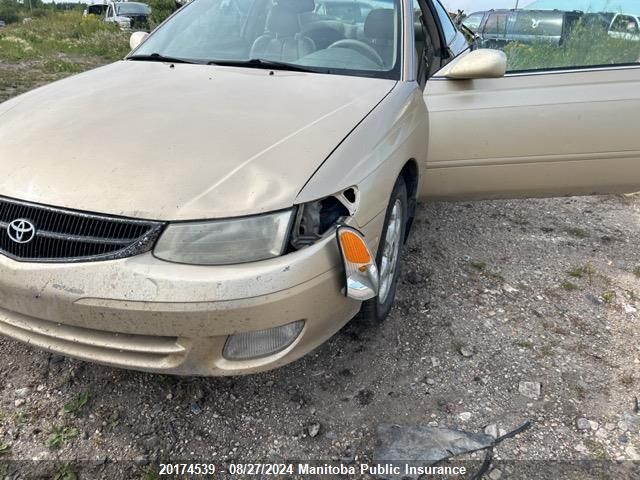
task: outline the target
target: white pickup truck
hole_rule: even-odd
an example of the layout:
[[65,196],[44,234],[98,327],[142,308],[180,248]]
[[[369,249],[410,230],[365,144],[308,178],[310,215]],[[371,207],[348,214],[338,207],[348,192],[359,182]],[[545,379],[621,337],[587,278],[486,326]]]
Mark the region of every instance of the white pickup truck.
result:
[[631,14],[618,13],[613,18],[609,28],[609,37],[616,38],[635,41],[640,41],[640,19],[638,16]]

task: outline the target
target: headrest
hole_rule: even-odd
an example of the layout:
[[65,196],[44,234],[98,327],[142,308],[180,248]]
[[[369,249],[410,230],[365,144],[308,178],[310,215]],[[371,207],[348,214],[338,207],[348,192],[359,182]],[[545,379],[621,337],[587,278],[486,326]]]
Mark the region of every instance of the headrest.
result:
[[267,17],[266,24],[266,31],[281,36],[293,36],[300,32],[300,24],[298,14],[287,9],[284,9],[278,6],[274,6]]
[[315,0],[274,0],[274,6],[299,14],[309,12],[313,12],[315,9]]
[[392,40],[394,37],[394,9],[373,9],[368,15],[365,21],[364,28],[364,32],[365,36],[371,39],[379,39]]

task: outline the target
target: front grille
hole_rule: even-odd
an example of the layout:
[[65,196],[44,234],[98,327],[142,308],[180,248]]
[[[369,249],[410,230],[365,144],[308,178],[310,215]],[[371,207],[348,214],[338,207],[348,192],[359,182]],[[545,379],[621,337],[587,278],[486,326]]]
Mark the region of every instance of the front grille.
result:
[[18,261],[37,262],[81,262],[130,257],[151,250],[165,224],[160,222],[138,220],[93,214],[51,207],[0,197],[0,253]]

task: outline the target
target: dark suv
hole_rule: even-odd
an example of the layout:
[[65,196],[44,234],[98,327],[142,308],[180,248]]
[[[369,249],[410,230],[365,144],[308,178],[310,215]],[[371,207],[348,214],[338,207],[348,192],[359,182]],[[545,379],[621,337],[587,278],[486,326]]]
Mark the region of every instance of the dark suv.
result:
[[462,24],[478,35],[478,42],[481,46],[490,48],[501,47],[510,42],[532,43],[541,42],[557,45],[561,45],[584,14],[579,11],[539,10],[511,10],[503,9],[480,12],[476,12],[469,15],[462,20]]

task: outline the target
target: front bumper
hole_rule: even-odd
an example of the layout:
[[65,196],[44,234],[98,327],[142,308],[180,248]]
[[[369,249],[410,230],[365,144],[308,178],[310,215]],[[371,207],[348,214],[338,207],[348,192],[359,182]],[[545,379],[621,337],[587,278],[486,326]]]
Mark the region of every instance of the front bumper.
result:
[[[22,263],[0,256],[0,333],[47,350],[89,361],[125,368],[182,375],[232,375],[258,372],[286,364],[304,355],[328,339],[357,313],[361,303],[344,296],[343,268],[335,238],[331,236],[310,247],[278,258],[242,265],[207,267],[174,264],[156,259],[151,253],[120,260],[74,264],[44,264]],[[227,337],[233,333],[260,330],[291,323],[303,319],[306,325],[295,341],[281,352],[259,359],[236,361],[225,360],[222,353]]]

